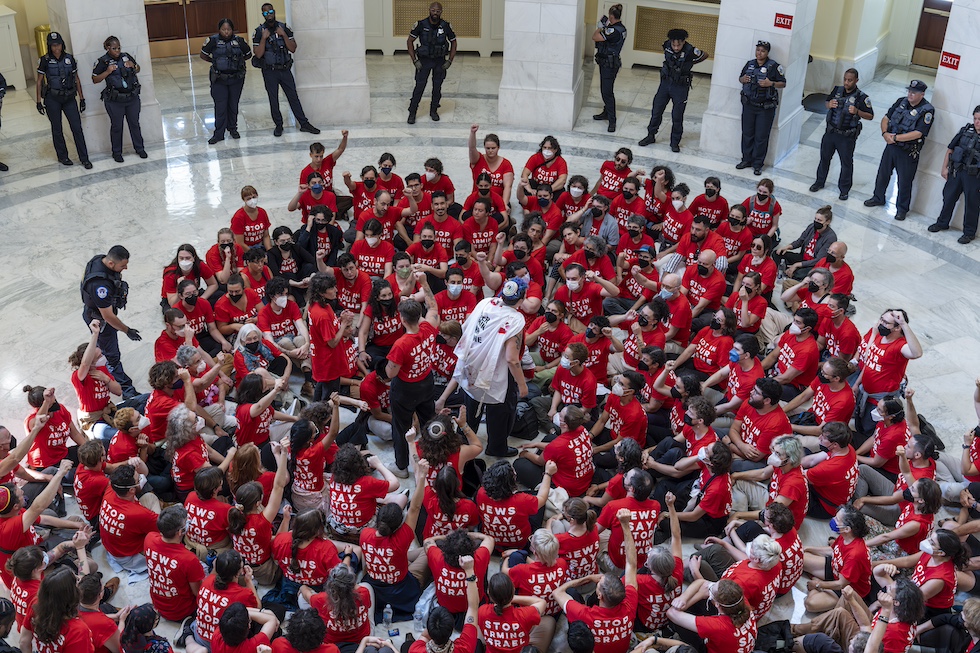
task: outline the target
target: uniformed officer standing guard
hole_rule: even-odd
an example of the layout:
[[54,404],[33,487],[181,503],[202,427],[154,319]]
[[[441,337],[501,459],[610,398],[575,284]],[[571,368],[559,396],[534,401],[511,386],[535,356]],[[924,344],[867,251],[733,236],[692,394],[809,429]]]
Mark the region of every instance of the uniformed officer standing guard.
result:
[[869,97],[856,86],[859,78],[857,69],[852,68],[845,71],[842,86],[835,86],[828,96],[825,104],[828,109],[826,120],[826,131],[821,141],[819,162],[816,174],[816,180],[809,189],[813,193],[824,187],[829,171],[831,161],[836,150],[840,158],[841,168],[838,184],[841,200],[847,200],[852,183],[853,173],[853,158],[856,141],[862,129],[861,120],[871,120],[874,116]]
[[110,36],[103,42],[107,53],[96,61],[92,75],[93,83],[98,84],[105,80],[107,86],[101,93],[110,121],[110,136],[113,159],[120,163],[124,161],[122,154],[122,135],[124,118],[128,125],[132,143],[135,151],[142,158],[147,158],[139,122],[141,108],[140,91],[140,84],[137,76],[141,67],[130,54],[121,51],[121,45],[118,37]]
[[942,175],[946,182],[943,191],[943,207],[936,222],[928,227],[929,232],[938,232],[948,229],[956,203],[961,193],[965,197],[963,233],[958,239],[959,244],[969,244],[976,236],[980,211],[980,104],[973,111],[973,122],[962,127],[949,144],[943,164]]
[[238,124],[238,109],[246,74],[246,61],[252,57],[252,52],[244,38],[235,35],[233,20],[224,17],[218,24],[218,33],[209,37],[202,47],[200,57],[212,64],[209,75],[211,84],[211,93],[215,106],[215,117],[214,134],[208,142],[213,145],[223,140],[226,128],[233,139],[239,139]]
[[622,65],[620,54],[625,43],[627,33],[626,26],[621,22],[623,7],[620,3],[609,7],[608,15],[601,18],[592,36],[596,49],[595,60],[599,70],[600,80],[600,90],[604,108],[602,112],[593,116],[594,120],[608,120],[607,132],[616,132],[616,109],[614,89],[614,85],[618,72]]
[[[85,111],[86,106],[77,72],[77,62],[73,56],[65,51],[63,38],[59,32],[51,32],[47,37],[47,53],[39,59],[36,84],[36,109],[42,116],[46,113],[51,125],[53,143],[59,162],[67,166],[74,165],[68,153],[63,131],[62,113],[68,121],[79,158],[85,169],[92,169],[82,128],[80,113]],[[77,94],[79,101],[77,105],[75,98]]]
[[898,99],[890,108],[881,122],[881,131],[886,144],[880,163],[872,197],[863,203],[868,207],[885,205],[884,194],[894,169],[898,177],[898,193],[896,203],[896,220],[905,220],[910,207],[912,187],[922,147],[933,122],[935,109],[923,96],[928,86],[920,80],[914,80],[909,84],[907,96]]
[[741,97],[742,115],[741,161],[735,168],[742,169],[752,166],[755,175],[760,175],[768,149],[771,130],[779,100],[777,89],[787,86],[783,67],[769,57],[771,43],[764,41],[758,41],[755,50],[755,59],[748,61],[743,67],[739,80],[742,85]]
[[94,256],[86,265],[80,288],[83,305],[83,320],[87,326],[94,319],[101,321],[101,329],[97,343],[106,358],[109,371],[120,384],[123,391],[123,398],[128,399],[138,394],[122,366],[118,341],[118,331],[124,332],[131,341],[138,341],[142,339],[138,331],[125,325],[116,314],[121,309],[125,309],[128,295],[128,285],[121,277],[121,273],[128,267],[129,251],[119,244],[109,248],[108,254]]
[[[416,69],[415,84],[409,108],[408,124],[415,124],[416,114],[431,71],[432,81],[432,98],[430,106],[430,120],[439,121],[438,109],[440,105],[442,84],[445,79],[448,69],[452,64],[456,55],[457,45],[456,36],[449,22],[441,19],[443,8],[439,2],[433,2],[429,7],[429,17],[416,22],[409,34],[407,41],[408,52]],[[415,45],[415,40],[419,40],[419,46]]]
[[693,66],[708,59],[709,54],[687,43],[688,33],[685,29],[670,29],[663,45],[664,53],[664,60],[661,70],[661,81],[653,102],[650,122],[647,129],[647,136],[638,142],[641,147],[654,143],[668,102],[672,102],[672,124],[670,144],[672,152],[679,152],[679,145],[683,132],[683,118],[693,77],[692,72]]
[[300,131],[319,135],[320,130],[312,125],[307,119],[300,101],[291,69],[293,63],[292,54],[298,48],[292,30],[283,23],[276,20],[275,10],[272,4],[266,2],[261,8],[265,22],[256,28],[253,38],[254,58],[253,65],[262,69],[263,78],[270,104],[271,115],[275,125],[274,136],[279,137],[283,132],[283,119],[279,106],[278,91],[281,86],[296,119],[300,124]]

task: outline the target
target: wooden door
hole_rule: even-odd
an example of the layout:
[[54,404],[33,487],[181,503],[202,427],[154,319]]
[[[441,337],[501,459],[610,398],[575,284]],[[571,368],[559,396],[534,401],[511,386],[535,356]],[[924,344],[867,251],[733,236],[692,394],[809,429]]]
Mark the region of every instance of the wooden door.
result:
[[216,33],[218,22],[224,18],[230,18],[235,26],[236,33],[248,33],[245,0],[186,0],[185,10],[187,25],[187,34],[192,42]]
[[925,0],[920,18],[912,59],[913,64],[925,66],[932,68],[938,68],[950,11],[952,4],[952,0]]

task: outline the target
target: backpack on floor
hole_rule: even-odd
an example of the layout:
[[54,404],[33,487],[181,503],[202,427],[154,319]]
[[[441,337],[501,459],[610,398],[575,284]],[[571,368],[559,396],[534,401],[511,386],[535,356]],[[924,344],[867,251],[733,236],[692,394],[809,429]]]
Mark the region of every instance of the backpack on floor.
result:
[[523,401],[517,403],[516,415],[516,419],[510,436],[520,439],[530,441],[536,439],[539,434],[539,426],[536,413],[530,403]]
[[755,651],[763,653],[792,653],[793,650],[794,640],[791,630],[791,626],[789,620],[781,620],[768,623],[758,628],[758,633],[755,646]]

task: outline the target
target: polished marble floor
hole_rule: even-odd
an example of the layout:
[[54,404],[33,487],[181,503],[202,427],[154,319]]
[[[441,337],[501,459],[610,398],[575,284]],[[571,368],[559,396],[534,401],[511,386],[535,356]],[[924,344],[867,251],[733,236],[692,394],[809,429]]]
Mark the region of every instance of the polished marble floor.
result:
[[[194,58],[154,61],[154,77],[164,119],[165,142],[149,144],[147,161],[130,154],[122,165],[105,156],[93,157],[93,171],[56,164],[46,119],[35,112],[33,99],[21,90],[8,93],[4,102],[0,157],[12,170],[0,174],[0,261],[0,325],[5,345],[0,352],[0,421],[17,434],[28,409],[23,384],[54,386],[62,403],[75,408],[66,357],[88,334],[80,316],[78,284],[85,261],[114,243],[130,248],[130,307],[121,317],[144,334],[142,343],[121,342],[126,369],[142,390],[152,359],[152,344],[162,327],[158,303],[161,271],[180,243],[191,242],[203,253],[240,204],[239,189],[247,183],[256,187],[274,225],[299,225],[298,216],[285,211],[298,172],[308,161],[309,135],[298,132],[290,117],[284,137],[273,138],[266,97],[259,76],[250,71],[242,101],[241,140],[207,145],[213,120],[205,63]],[[864,130],[856,158],[855,185],[849,202],[838,202],[833,187],[812,195],[808,190],[817,163],[823,117],[808,115],[799,148],[765,174],[775,180],[777,197],[784,209],[782,237],[791,240],[811,221],[814,209],[829,202],[835,210],[834,230],[849,246],[848,260],[856,272],[857,324],[864,332],[884,308],[905,307],[926,354],[909,366],[909,384],[917,390],[916,404],[955,449],[962,431],[977,422],[971,403],[974,377],[980,375],[979,300],[969,289],[980,280],[980,245],[957,246],[954,235],[925,232],[935,217],[912,214],[904,224],[891,219],[895,208],[867,210],[860,203],[870,195],[882,145],[875,129]],[[430,122],[424,101],[415,126],[405,125],[407,101],[414,80],[407,57],[367,56],[371,88],[371,123],[366,125],[319,124],[329,153],[345,127],[350,129],[350,144],[336,171],[358,171],[386,150],[397,156],[399,175],[416,171],[427,157],[438,156],[462,192],[469,177],[465,144],[470,123],[500,135],[503,153],[520,169],[544,133],[495,124],[501,59],[461,55],[445,82],[441,123]],[[598,79],[590,79],[589,97],[573,132],[555,132],[572,171],[594,179],[601,162],[622,146],[633,147],[636,168],[666,163],[696,191],[708,174],[721,177],[723,196],[739,202],[755,190],[756,177],[734,169],[737,158],[700,153],[700,115],[707,103],[709,78],[698,77],[691,92],[682,152],[675,155],[663,144],[639,148],[659,78],[656,70],[636,69],[621,72],[616,90],[620,109],[619,132],[611,134],[590,116],[599,110]],[[899,97],[911,78],[931,79],[924,71],[887,68],[865,87],[879,109]],[[776,603],[779,615],[800,614],[803,601],[785,598]],[[808,541],[821,542],[828,531],[824,522],[805,525]],[[123,598],[135,601],[146,591],[137,584]]]

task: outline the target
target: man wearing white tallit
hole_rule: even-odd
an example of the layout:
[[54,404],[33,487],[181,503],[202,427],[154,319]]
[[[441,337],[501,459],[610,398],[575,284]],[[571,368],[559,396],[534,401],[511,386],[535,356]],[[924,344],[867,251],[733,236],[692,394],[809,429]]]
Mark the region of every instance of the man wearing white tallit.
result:
[[514,427],[518,400],[527,396],[528,390],[521,365],[525,317],[515,308],[523,299],[527,289],[527,281],[514,278],[504,283],[500,296],[481,300],[465,322],[462,337],[454,350],[458,360],[453,378],[464,391],[468,425],[475,431],[478,429],[482,414],[486,412],[488,442],[485,454],[497,457],[517,456],[517,449],[508,446],[508,438]]

